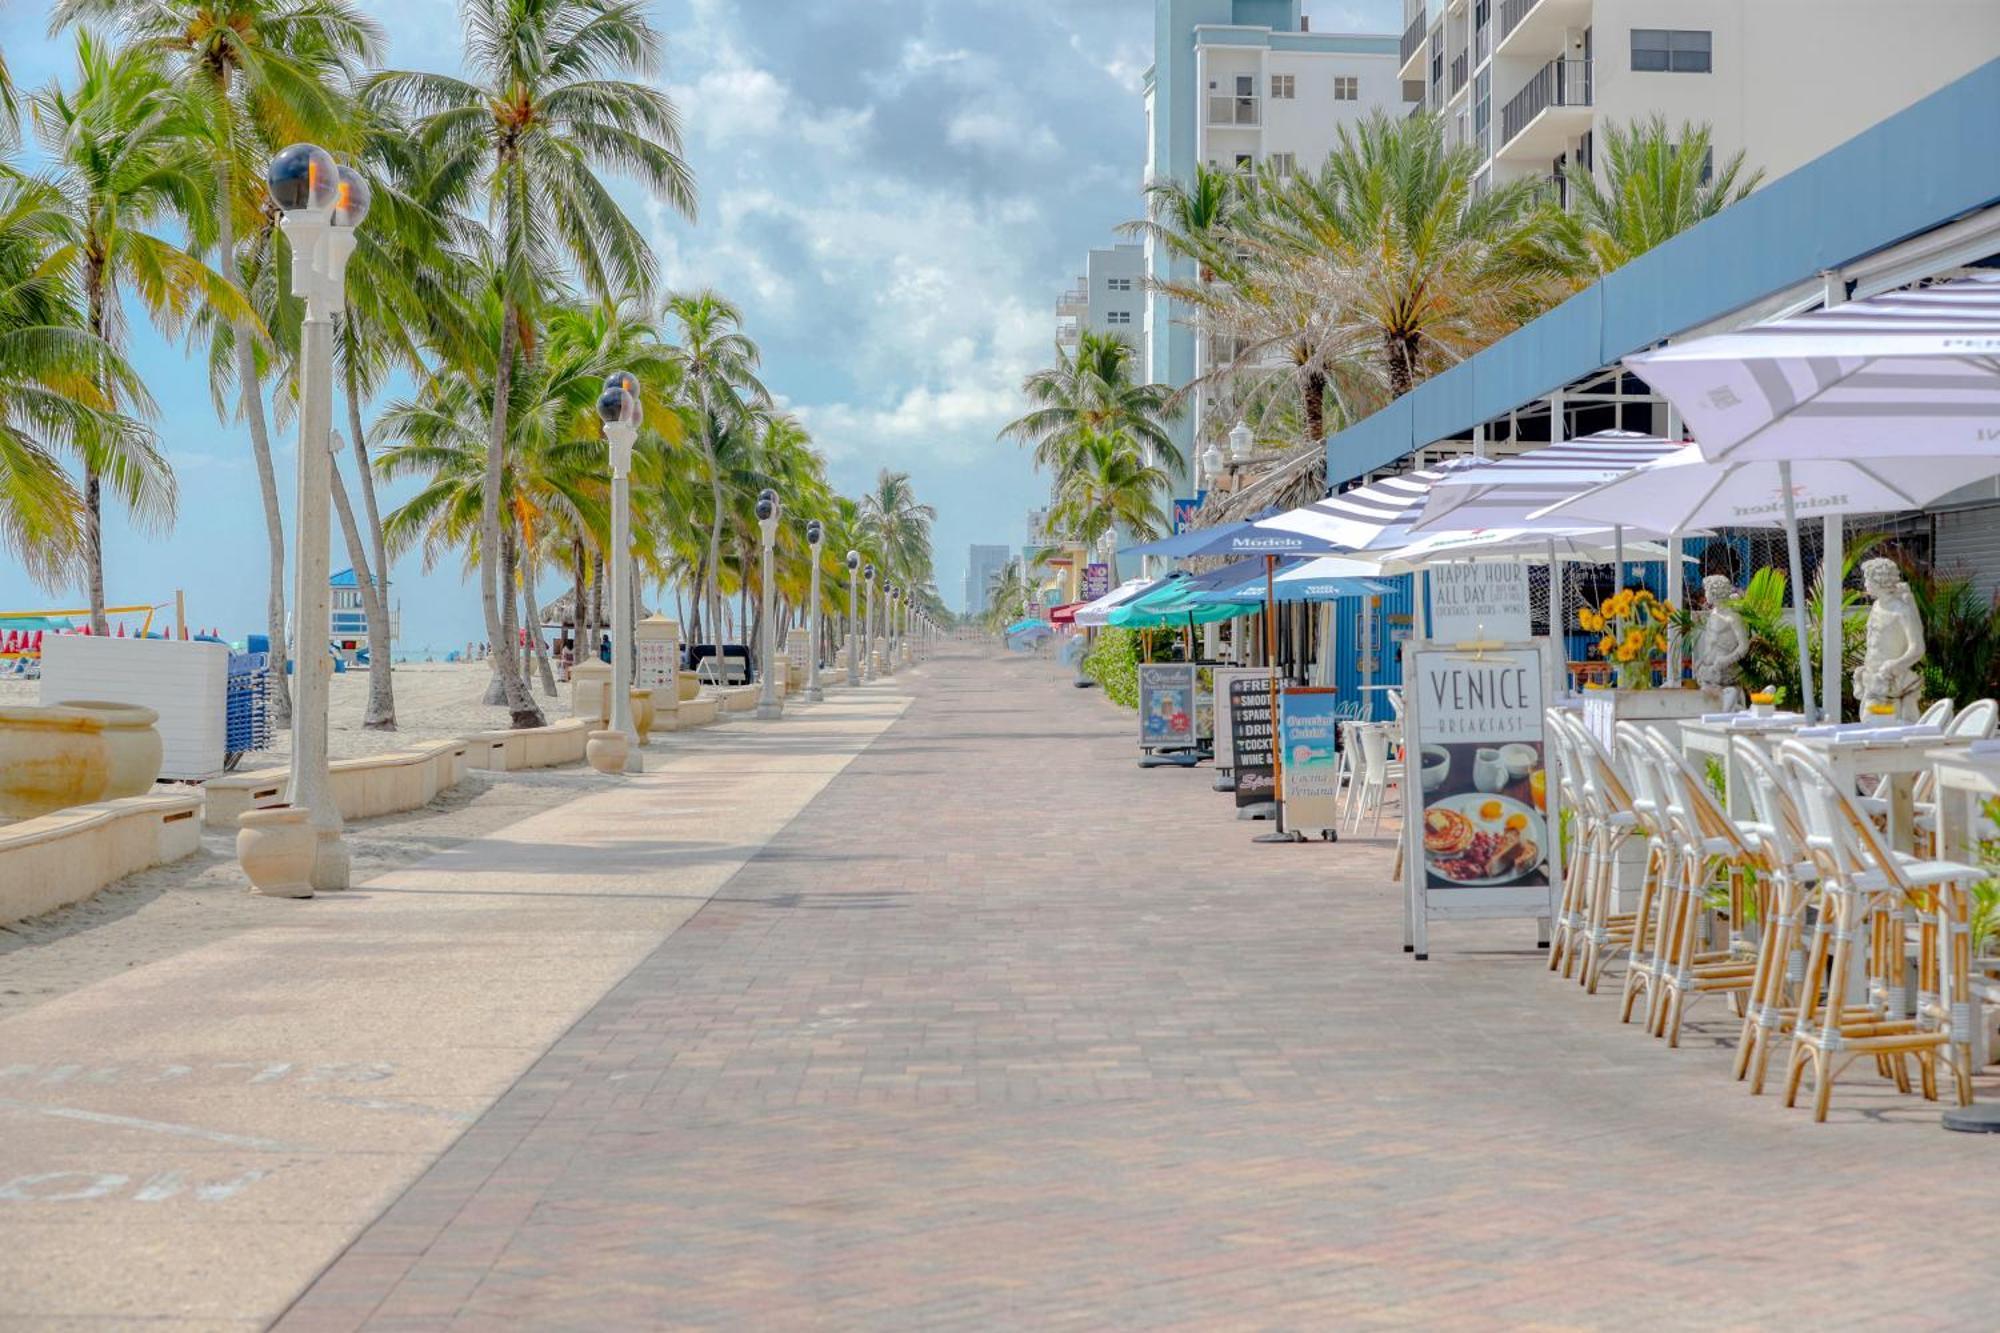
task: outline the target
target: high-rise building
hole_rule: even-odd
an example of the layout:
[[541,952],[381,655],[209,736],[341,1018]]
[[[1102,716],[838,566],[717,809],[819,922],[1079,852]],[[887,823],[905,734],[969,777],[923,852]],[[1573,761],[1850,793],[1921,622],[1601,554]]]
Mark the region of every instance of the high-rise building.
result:
[[965,591],[965,611],[968,616],[977,616],[984,613],[989,605],[993,582],[1004,569],[1010,558],[1010,548],[1004,545],[974,544],[969,546]]
[[1602,127],[1662,115],[1671,127],[1702,122],[1710,126],[1712,160],[1725,161],[1741,150],[1748,167],[1781,176],[2000,54],[2000,7],[1991,0],[1500,0],[1406,0],[1399,74],[1427,108],[1442,114],[1452,141],[1472,144],[1482,164],[1482,187],[1530,177],[1545,179],[1558,199],[1566,200],[1570,175],[1600,167]]
[[[1301,0],[1156,0],[1153,66],[1144,78],[1143,94],[1148,125],[1145,179],[1191,180],[1196,164],[1247,171],[1267,164],[1281,174],[1316,170],[1337,142],[1338,130],[1380,110],[1399,115],[1406,109],[1396,35],[1309,32]],[[1151,382],[1185,385],[1207,371],[1208,358],[1185,319],[1163,293],[1147,295],[1142,332],[1145,376]],[[1156,280],[1190,281],[1193,269],[1147,241],[1144,254],[1146,273]],[[1194,457],[1194,427],[1201,419],[1203,394],[1199,394],[1173,429],[1185,455]]]
[[1145,288],[1145,251],[1139,243],[1092,249],[1087,254],[1086,271],[1061,298],[1056,306],[1058,342],[1067,349],[1075,346],[1081,331],[1119,335],[1139,353],[1144,322]]

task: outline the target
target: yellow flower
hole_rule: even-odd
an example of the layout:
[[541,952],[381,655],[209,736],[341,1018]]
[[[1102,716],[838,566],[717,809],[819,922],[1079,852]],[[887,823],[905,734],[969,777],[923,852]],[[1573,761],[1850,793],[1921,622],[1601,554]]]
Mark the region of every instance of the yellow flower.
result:
[[1597,647],[1600,654],[1610,654],[1616,645],[1614,639],[1608,635],[1600,639]]
[[1643,631],[1637,628],[1633,628],[1626,631],[1623,637],[1623,646],[1635,650],[1645,642],[1645,636]]
[[1616,655],[1616,660],[1622,663],[1630,663],[1635,659],[1636,653],[1630,646],[1625,646],[1618,649]]
[[1580,625],[1587,631],[1601,631],[1604,627],[1603,618],[1585,607],[1579,613]]

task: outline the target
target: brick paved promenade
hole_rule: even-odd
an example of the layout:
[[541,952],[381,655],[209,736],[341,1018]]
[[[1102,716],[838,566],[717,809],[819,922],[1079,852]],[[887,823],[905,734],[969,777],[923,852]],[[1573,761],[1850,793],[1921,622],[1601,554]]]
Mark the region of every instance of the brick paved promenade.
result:
[[1435,930],[1430,964],[1403,958],[1386,842],[1254,847],[1203,771],[1137,770],[1129,720],[1046,664],[960,655],[897,681],[917,694],[909,711],[544,1056],[292,1306],[283,1328],[895,1328],[1501,1326],[1991,1326],[2000,1319],[2000,1141],[1942,1133],[1935,1108],[1854,1082],[1824,1127],[1729,1082],[1723,1011],[1710,1005],[1679,1052],[1617,1025],[1610,995],[1589,999],[1543,971],[1526,922]]

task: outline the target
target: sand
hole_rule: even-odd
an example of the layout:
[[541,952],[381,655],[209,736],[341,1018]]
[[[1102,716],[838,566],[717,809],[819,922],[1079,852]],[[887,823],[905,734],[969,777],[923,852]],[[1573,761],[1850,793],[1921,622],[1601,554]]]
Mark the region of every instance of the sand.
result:
[[[50,914],[0,927],[0,1016],[20,1011],[108,976],[282,919],[286,903],[250,895],[234,854],[234,830],[210,830],[193,856],[117,882],[85,902]],[[509,773],[469,772],[465,780],[421,810],[352,823],[347,830],[355,883],[584,795],[601,780],[580,764],[563,769]],[[334,675],[330,707],[329,747],[332,758],[353,757],[509,725],[506,709],[480,704],[489,673],[483,664],[402,664],[395,668],[398,730],[364,730],[360,724],[369,682],[365,671]],[[239,772],[285,764],[290,738],[281,732],[273,749],[244,755]],[[0,681],[0,705],[38,702],[37,681]],[[566,700],[537,696],[551,722],[570,716]]]

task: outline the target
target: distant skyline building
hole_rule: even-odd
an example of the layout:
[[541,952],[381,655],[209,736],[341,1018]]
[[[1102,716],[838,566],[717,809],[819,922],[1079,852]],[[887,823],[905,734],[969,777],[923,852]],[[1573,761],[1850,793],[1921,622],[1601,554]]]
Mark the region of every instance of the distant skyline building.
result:
[[1005,545],[987,544],[971,544],[968,549],[968,560],[965,587],[965,611],[968,616],[978,616],[987,610],[993,583],[1011,559],[1011,548]]
[[[1154,65],[1145,74],[1142,93],[1148,125],[1144,179],[1192,180],[1196,164],[1248,172],[1268,164],[1281,174],[1316,171],[1337,142],[1338,132],[1379,110],[1395,116],[1407,112],[1406,89],[1398,77],[1399,47],[1396,35],[1309,32],[1302,0],[1155,0]],[[1144,302],[1142,367],[1147,381],[1183,386],[1206,373],[1211,359],[1172,301],[1151,291]],[[1173,259],[1148,239],[1144,247],[1145,272],[1156,280],[1191,281],[1194,275],[1189,261]],[[1199,391],[1171,432],[1185,455],[1193,459],[1206,396]]]
[[1087,251],[1085,272],[1059,300],[1056,308],[1058,344],[1067,349],[1075,348],[1081,331],[1116,334],[1132,346],[1135,355],[1135,375],[1142,362],[1141,344],[1144,326],[1145,288],[1145,249],[1136,241]]

